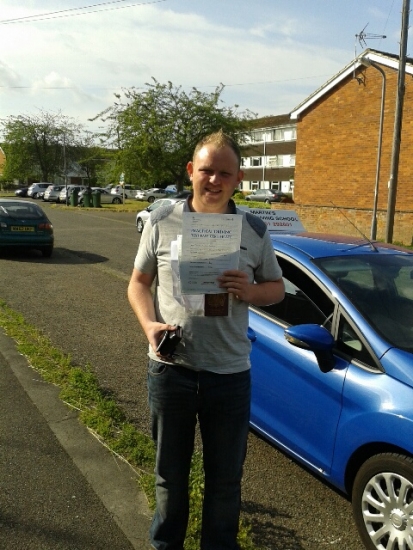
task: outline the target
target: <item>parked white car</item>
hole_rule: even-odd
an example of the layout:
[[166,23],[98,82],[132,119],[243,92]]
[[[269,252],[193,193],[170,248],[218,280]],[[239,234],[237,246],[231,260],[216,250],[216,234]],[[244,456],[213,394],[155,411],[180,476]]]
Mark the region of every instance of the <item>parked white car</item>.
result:
[[[113,194],[106,189],[98,187],[91,187],[92,195],[99,193],[100,195],[100,204],[121,204],[123,201],[123,196],[118,194]],[[87,190],[82,190],[78,196],[78,203],[81,205],[84,201],[84,195]]]
[[32,198],[35,199],[40,198],[40,193],[45,192],[47,188],[51,185],[53,185],[49,182],[50,183],[44,182],[38,182],[40,183],[35,183],[30,186],[27,192],[27,196]]
[[[73,190],[77,190],[79,192],[83,190],[87,189],[87,186],[79,185],[72,185],[72,184],[67,186],[67,198],[69,201],[70,195],[73,191]],[[66,186],[64,186],[60,192],[59,195],[58,199],[56,202],[62,203],[66,203]]]
[[138,200],[146,201],[152,203],[156,200],[162,198],[166,197],[169,193],[166,193],[164,189],[158,188],[150,188],[152,189],[142,190],[137,192],[135,197],[137,201]]
[[111,194],[122,195],[122,197],[125,196],[125,198],[133,198],[133,196],[136,192],[136,190],[130,185],[127,184],[123,185],[119,185],[113,186],[110,190]]
[[149,206],[145,209],[137,213],[136,220],[136,225],[138,233],[142,233],[145,223],[149,219],[150,213],[160,207],[167,205],[174,204],[179,202],[183,202],[185,199],[179,198],[181,199],[169,198],[164,198],[155,201]]
[[64,185],[55,185],[51,184],[53,185],[49,185],[43,195],[42,200],[47,202],[57,202],[61,191],[64,187]]

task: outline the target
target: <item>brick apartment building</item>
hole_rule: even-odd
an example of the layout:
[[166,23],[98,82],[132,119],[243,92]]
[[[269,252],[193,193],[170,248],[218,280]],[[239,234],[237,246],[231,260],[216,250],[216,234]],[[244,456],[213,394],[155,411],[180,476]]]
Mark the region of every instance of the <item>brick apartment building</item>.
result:
[[[380,119],[383,123],[382,146],[377,198],[377,239],[385,239],[388,193],[393,141],[399,60],[398,56],[368,49],[312,94],[291,112],[291,120],[297,123],[296,157],[294,181],[294,205],[282,207],[297,210],[307,230],[358,234],[346,217],[366,235],[370,236],[375,198]],[[413,59],[408,58],[406,62],[405,91],[393,241],[408,244],[412,242],[413,228]],[[384,109],[381,109],[383,80],[385,84]],[[373,65],[366,66],[364,60],[369,60]],[[337,226],[337,216],[343,220]]]
[[296,121],[291,121],[289,113],[284,115],[263,117],[255,120],[252,124],[251,132],[246,137],[247,141],[242,148],[242,168],[244,172],[244,178],[240,186],[241,191],[251,191],[258,188],[267,189],[273,189],[288,193],[292,191],[294,180],[294,172],[296,148]]

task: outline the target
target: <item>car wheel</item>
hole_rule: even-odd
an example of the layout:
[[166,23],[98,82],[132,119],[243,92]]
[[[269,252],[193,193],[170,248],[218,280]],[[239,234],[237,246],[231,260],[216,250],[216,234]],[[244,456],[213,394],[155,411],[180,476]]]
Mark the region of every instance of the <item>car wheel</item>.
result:
[[122,202],[122,201],[119,197],[115,197],[112,201],[112,204],[121,204]]
[[151,196],[150,197],[149,196],[147,200],[149,203],[153,203],[155,201],[155,197]]
[[144,227],[144,223],[143,222],[139,217],[136,223],[137,227],[137,229],[138,233],[142,233]]
[[368,459],[362,466],[356,476],[353,488],[352,504],[356,524],[366,549],[377,550],[411,548],[411,534],[413,527],[413,522],[411,511],[413,504],[413,458],[394,453],[383,453]]
[[53,245],[46,247],[41,250],[43,257],[50,258],[52,256],[53,250]]
[[265,199],[264,203],[265,201],[265,204],[270,204],[270,200],[269,199]]
[[33,193],[32,197],[33,199],[37,199],[38,197],[38,193]]

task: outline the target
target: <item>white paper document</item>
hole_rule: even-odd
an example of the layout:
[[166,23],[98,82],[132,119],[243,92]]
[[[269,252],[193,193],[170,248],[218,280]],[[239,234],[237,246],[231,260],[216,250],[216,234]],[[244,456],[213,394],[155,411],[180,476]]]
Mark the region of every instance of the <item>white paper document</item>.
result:
[[228,269],[238,269],[242,226],[242,216],[235,214],[204,214],[184,212],[183,217],[182,238],[179,262],[179,275],[182,294],[208,294],[223,293],[227,290],[219,288],[216,278]]

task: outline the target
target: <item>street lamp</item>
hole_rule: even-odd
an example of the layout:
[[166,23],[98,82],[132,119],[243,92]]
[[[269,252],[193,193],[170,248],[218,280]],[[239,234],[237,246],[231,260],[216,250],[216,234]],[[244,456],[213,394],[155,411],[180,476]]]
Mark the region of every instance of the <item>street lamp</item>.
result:
[[381,103],[380,118],[378,142],[375,183],[374,198],[371,231],[371,240],[375,240],[377,232],[377,211],[378,197],[380,174],[381,154],[383,130],[384,111],[386,87],[386,75],[382,68],[377,64],[366,57],[362,57],[360,60],[363,65],[367,67],[372,67],[378,70],[382,76],[382,86]]

